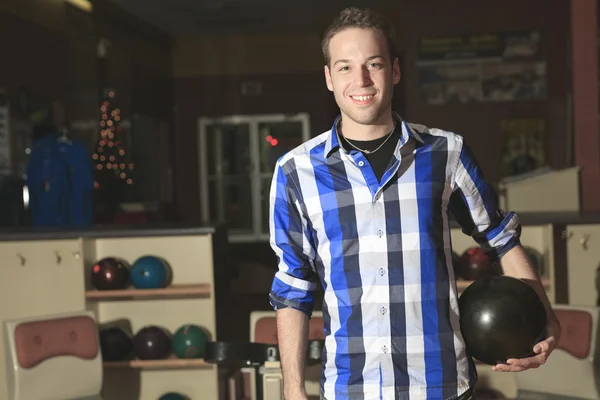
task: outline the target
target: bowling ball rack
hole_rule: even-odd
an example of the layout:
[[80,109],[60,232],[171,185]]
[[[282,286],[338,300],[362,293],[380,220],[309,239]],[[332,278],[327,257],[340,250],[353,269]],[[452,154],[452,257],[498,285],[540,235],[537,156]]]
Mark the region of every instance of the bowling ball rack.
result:
[[[90,290],[86,291],[85,296],[88,302],[104,302],[130,300],[136,301],[151,300],[166,300],[179,299],[206,298],[211,296],[211,289],[210,284],[172,284],[164,288],[154,289],[139,289],[131,287],[118,290]],[[131,359],[116,361],[105,361],[103,364],[105,368],[127,368],[151,370],[164,369],[205,368],[212,368],[212,365],[201,358],[179,358],[172,354],[167,357],[162,359],[148,359],[144,360],[135,358]]]
[[92,290],[86,291],[85,296],[88,301],[111,301],[134,300],[149,300],[187,298],[206,298],[211,296],[211,288],[210,284],[198,283],[200,284],[173,284],[164,288],[154,289],[138,289],[131,287],[119,290]]

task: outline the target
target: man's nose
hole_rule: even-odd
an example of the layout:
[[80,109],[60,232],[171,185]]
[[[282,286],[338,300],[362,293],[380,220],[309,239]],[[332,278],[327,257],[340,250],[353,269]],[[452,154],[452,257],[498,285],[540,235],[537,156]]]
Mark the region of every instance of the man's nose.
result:
[[361,87],[371,86],[372,82],[369,70],[365,67],[354,70],[355,72],[355,80],[357,84]]

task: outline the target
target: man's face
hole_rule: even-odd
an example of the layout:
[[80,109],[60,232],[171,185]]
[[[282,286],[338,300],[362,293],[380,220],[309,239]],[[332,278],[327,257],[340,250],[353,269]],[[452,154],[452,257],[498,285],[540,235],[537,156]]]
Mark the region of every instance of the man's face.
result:
[[397,58],[391,61],[385,36],[370,29],[349,28],[338,33],[330,41],[329,45],[330,63],[325,68],[326,81],[328,89],[332,91],[343,116],[347,117],[360,124],[374,124],[382,122],[382,117],[391,111],[391,103],[394,87],[400,80],[400,72]]

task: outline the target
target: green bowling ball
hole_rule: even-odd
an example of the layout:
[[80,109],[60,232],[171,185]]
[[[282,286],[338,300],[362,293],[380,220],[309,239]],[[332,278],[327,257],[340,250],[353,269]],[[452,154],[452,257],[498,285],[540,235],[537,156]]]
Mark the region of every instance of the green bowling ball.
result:
[[203,358],[204,356],[205,348],[208,338],[206,334],[199,326],[191,324],[187,324],[180,327],[175,333],[172,338],[172,349],[174,354],[181,359],[190,359]]
[[189,397],[183,395],[179,393],[173,392],[168,392],[170,393],[166,393],[159,398],[159,400],[189,400]]

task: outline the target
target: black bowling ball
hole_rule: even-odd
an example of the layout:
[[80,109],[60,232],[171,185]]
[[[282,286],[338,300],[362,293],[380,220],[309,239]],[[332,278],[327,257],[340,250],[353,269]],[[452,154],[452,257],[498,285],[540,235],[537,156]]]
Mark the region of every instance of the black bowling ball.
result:
[[485,364],[494,365],[500,363],[506,363],[507,359],[528,357],[534,354],[533,347],[546,337],[546,313],[545,308],[537,293],[532,287],[522,280],[507,276],[485,277],[477,280],[465,289],[459,299],[460,319],[461,330],[469,355]]
[[100,329],[99,338],[103,361],[122,361],[130,358],[133,347],[133,341],[130,335],[122,329],[118,327],[109,327],[111,328]]

